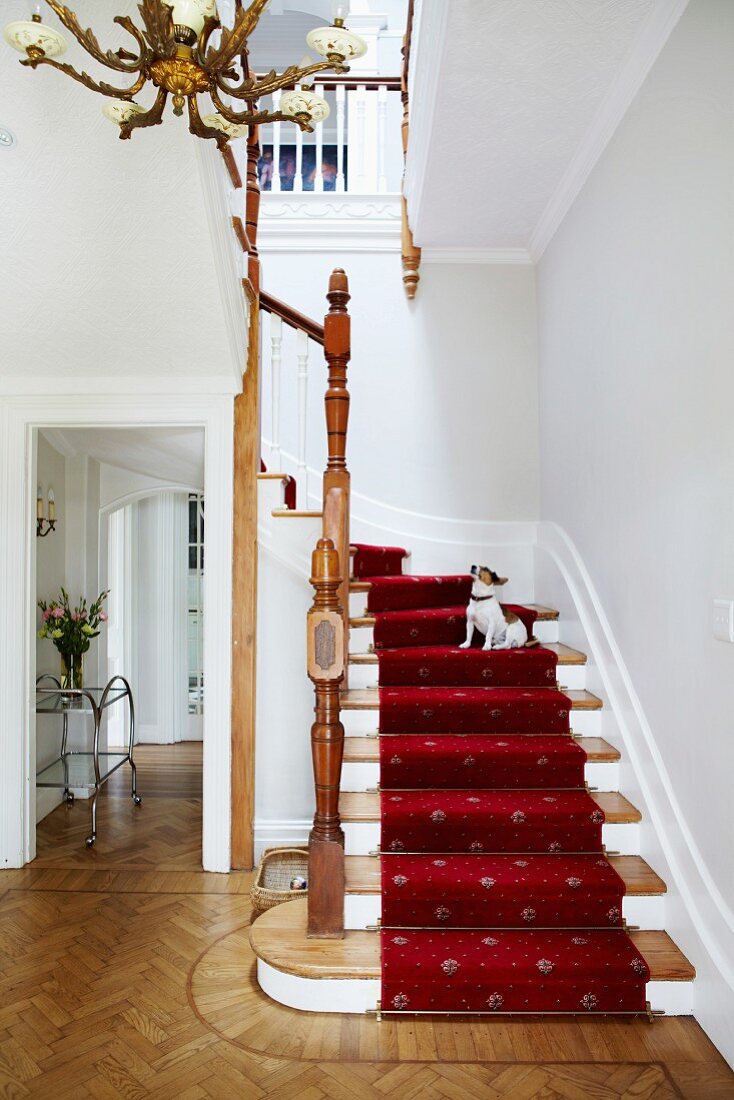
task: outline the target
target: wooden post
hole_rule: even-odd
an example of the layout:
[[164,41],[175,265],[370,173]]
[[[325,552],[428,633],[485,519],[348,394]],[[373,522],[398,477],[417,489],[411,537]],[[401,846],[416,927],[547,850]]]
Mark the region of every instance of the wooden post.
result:
[[308,674],[315,686],[315,721],[311,729],[311,741],[316,800],[316,810],[309,843],[308,937],[342,938],[344,934],[344,902],[345,882],[344,837],[339,814],[339,799],[344,737],[344,729],[340,719],[340,688],[345,670],[343,614],[338,595],[341,579],[339,556],[331,539],[322,537],[313,553],[311,582],[315,590],[315,598],[308,616],[307,639]]
[[260,319],[259,302],[260,268],[257,251],[257,233],[260,197],[257,176],[259,153],[257,129],[251,128],[249,139],[246,202],[246,229],[250,248],[246,286],[250,302],[249,351],[242,393],[235,398],[234,449],[232,652],[232,719],[231,724],[232,780],[231,862],[234,869],[251,869],[254,863],[254,781],[257,595],[257,478],[260,468],[260,388],[259,367]]
[[328,459],[323,481],[323,536],[332,541],[336,549],[341,568],[339,595],[344,621],[344,656],[345,666],[344,685],[347,687],[349,614],[350,477],[346,460],[346,448],[350,403],[350,397],[347,387],[347,369],[351,353],[351,338],[350,319],[346,304],[350,301],[348,278],[343,270],[337,269],[331,274],[327,298],[331,306],[324,322],[324,352],[329,368],[325,407],[328,441]]
[[[402,255],[403,279],[406,295],[411,301],[415,298],[420,277],[421,249],[415,245],[410,225],[406,198],[403,193],[401,206],[402,210]],[[411,43],[414,12],[414,0],[409,0],[406,30],[402,48],[403,66],[401,85],[401,95],[403,107],[402,130],[402,140],[404,159],[404,165],[407,158],[409,139],[409,93],[408,89]]]

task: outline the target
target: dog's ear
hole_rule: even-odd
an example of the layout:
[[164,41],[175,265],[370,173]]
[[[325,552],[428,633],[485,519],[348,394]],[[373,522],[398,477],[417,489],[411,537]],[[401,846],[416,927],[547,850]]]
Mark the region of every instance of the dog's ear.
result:
[[492,579],[494,584],[501,586],[508,582],[508,577],[501,577],[495,572],[491,570]]

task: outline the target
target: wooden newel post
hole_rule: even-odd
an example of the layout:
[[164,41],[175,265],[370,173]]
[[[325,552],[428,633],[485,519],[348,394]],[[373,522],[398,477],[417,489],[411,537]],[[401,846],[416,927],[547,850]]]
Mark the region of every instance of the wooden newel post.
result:
[[311,739],[316,801],[316,810],[309,843],[308,937],[342,938],[344,934],[344,898],[345,884],[344,837],[339,814],[339,793],[343,753],[344,729],[340,719],[340,688],[344,674],[344,632],[342,610],[337,596],[341,581],[338,554],[331,539],[322,537],[313,553],[311,582],[315,590],[315,598],[308,615],[307,636],[308,675],[315,687],[315,721],[311,729]]
[[341,567],[341,581],[338,594],[344,620],[344,659],[345,665],[344,686],[347,686],[347,656],[349,616],[350,478],[346,460],[346,450],[350,403],[350,396],[347,387],[347,369],[351,354],[351,323],[347,305],[350,299],[348,277],[342,269],[332,271],[327,298],[331,306],[324,322],[324,352],[328,365],[328,386],[325,396],[325,410],[328,441],[328,459],[323,481],[324,514],[323,523],[323,536],[333,541]]
[[247,156],[246,195],[246,231],[250,246],[248,258],[248,277],[256,293],[260,291],[260,266],[257,242],[261,193],[258,178],[258,165],[260,157],[259,126],[250,126],[248,133]]

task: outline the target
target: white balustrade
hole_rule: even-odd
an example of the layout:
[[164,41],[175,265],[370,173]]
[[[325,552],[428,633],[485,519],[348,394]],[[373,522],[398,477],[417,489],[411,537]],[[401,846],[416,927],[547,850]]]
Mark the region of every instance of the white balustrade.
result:
[[297,490],[299,500],[303,502],[302,506],[308,507],[308,479],[306,459],[307,429],[307,396],[309,349],[309,336],[299,329],[296,334],[297,358],[298,416],[298,457]]
[[337,167],[336,192],[345,193],[344,153],[345,143],[345,122],[346,90],[344,85],[338,85],[336,89],[337,151]]
[[[280,168],[281,152],[281,123],[276,121],[273,125],[272,147],[273,169],[271,188],[272,192],[281,192]],[[278,91],[273,94],[273,112],[279,112],[282,92]]]
[[299,193],[303,193],[303,141],[304,139],[303,132],[300,127],[296,127],[296,152],[295,175],[293,183],[293,191]]
[[[402,169],[400,92],[394,83],[365,84],[340,82],[330,88],[325,81],[315,86],[315,91],[329,102],[332,113],[325,123],[316,126],[313,134],[305,134],[294,124],[278,122],[261,127],[261,141],[264,155],[260,172],[263,191],[322,194],[328,191],[358,194],[400,194]],[[277,112],[282,101],[280,91],[272,95],[272,109]]]
[[[322,125],[317,125],[315,134],[316,140],[314,172],[314,191],[318,193],[323,193],[324,189],[323,160],[323,137],[324,129]],[[324,89],[323,85],[316,85],[315,91],[320,97],[324,98]]]
[[271,313],[270,320],[271,358],[271,447],[272,459],[275,464],[279,465],[281,456],[280,437],[280,395],[282,351],[282,332],[283,324],[281,318]]
[[377,96],[378,100],[377,118],[378,124],[377,154],[378,160],[378,191],[381,195],[387,192],[387,179],[386,156],[387,152],[386,141],[387,107],[387,85],[381,84],[378,88]]

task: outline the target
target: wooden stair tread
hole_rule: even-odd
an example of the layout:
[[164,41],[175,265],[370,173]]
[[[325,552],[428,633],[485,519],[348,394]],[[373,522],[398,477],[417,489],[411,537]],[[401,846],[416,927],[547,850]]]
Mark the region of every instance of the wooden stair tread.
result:
[[276,518],[322,518],[323,511],[294,510],[282,508],[283,509],[273,509],[271,515]]
[[[658,896],[666,893],[666,886],[664,882],[640,856],[610,856],[610,862],[625,883],[627,896]],[[346,881],[346,891],[350,894],[372,895],[381,893],[381,883],[380,860],[372,856],[349,856],[345,858]]]
[[290,479],[290,475],[283,473],[261,473],[256,475],[257,480],[278,480],[285,481]]
[[[379,709],[379,694],[377,688],[347,690],[341,696],[341,706],[343,710],[362,710]],[[603,703],[601,699],[586,690],[568,690],[563,693],[571,700],[572,709],[579,710],[595,710],[602,709]],[[549,689],[541,688],[528,689],[542,691]],[[489,688],[484,690],[492,691],[496,689]]]
[[[344,744],[344,763],[379,763],[379,737],[346,737]],[[586,752],[590,762],[615,762],[619,760],[621,755],[619,751],[602,738],[592,737],[579,737],[575,739]]]
[[[557,654],[559,666],[582,666],[586,664],[587,658],[585,654],[561,643],[544,643],[541,647]],[[349,654],[349,665],[375,665],[379,662],[377,653]]]
[[[380,818],[380,803],[379,794],[374,791],[347,792],[343,790],[340,795],[339,808],[342,821],[356,823],[378,822]],[[641,820],[641,814],[620,792],[592,792],[591,797],[605,813],[607,824],[623,824],[636,823]]]
[[[380,979],[380,941],[377,934],[365,931],[347,930],[342,940],[306,939],[307,903],[304,899],[280,904],[258,917],[250,929],[250,943],[257,957],[281,971],[302,977],[314,979]],[[695,976],[695,969],[664,931],[638,931],[631,933],[631,937],[650,967],[652,981],[691,981]]]

